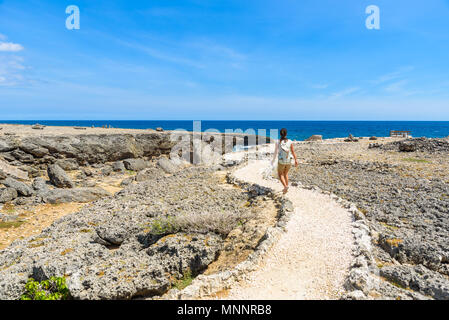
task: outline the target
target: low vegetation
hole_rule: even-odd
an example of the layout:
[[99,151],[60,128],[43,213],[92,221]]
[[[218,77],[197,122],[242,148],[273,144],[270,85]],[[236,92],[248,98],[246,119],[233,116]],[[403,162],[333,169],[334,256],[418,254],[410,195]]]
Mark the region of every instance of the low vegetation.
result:
[[175,288],[179,290],[182,290],[191,284],[194,278],[190,270],[186,270],[188,271],[185,271],[182,278],[175,281],[172,285]]
[[48,280],[45,280],[40,282],[36,281],[32,278],[30,278],[25,286],[25,293],[22,295],[21,300],[66,300],[70,298],[70,294],[65,281],[65,277],[52,277]]
[[251,218],[251,214],[239,212],[204,212],[206,213],[185,214],[181,214],[177,216],[172,216],[160,218],[153,221],[150,228],[150,233],[157,235],[171,234],[181,232],[205,233],[212,232],[224,236],[226,236],[235,228]]
[[21,221],[13,221],[9,222],[0,222],[0,229],[3,229],[16,228],[23,224],[25,222]]

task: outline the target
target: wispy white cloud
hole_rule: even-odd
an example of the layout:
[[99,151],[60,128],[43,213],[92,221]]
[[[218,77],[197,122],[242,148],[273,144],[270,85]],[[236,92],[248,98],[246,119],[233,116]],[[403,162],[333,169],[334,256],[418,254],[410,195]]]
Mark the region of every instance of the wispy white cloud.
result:
[[156,59],[157,59],[178,64],[185,65],[198,68],[203,68],[204,66],[196,61],[182,57],[174,55],[155,49],[151,47],[140,45],[141,44],[132,43],[120,40],[116,40],[121,44],[130,48],[136,49]]
[[389,73],[383,75],[372,81],[372,83],[377,85],[401,78],[406,74],[414,70],[414,66],[405,66],[407,67],[403,67],[396,71]]
[[391,93],[396,93],[400,92],[404,90],[404,86],[409,82],[406,80],[401,80],[392,83],[385,87],[384,90]]
[[14,43],[8,42],[0,42],[0,52],[16,52],[20,51],[24,49],[22,45]]
[[8,38],[6,36],[0,33],[0,40],[5,40]]
[[360,88],[358,87],[352,87],[334,93],[328,98],[331,100],[338,99],[349,95],[354,93],[360,90]]
[[13,56],[0,56],[0,86],[14,86],[18,84],[23,82],[24,78],[22,72],[27,68],[23,64],[23,57]]

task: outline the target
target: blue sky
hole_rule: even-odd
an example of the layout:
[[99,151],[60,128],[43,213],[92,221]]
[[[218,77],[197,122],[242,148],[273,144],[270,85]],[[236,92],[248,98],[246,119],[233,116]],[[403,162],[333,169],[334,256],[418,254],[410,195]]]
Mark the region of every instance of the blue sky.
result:
[[[24,119],[108,119],[139,120],[150,119],[308,120],[449,120],[449,0],[406,1],[400,0],[300,0],[190,1],[154,0],[143,1],[61,0],[0,0],[0,120]],[[81,13],[81,30],[67,30],[65,8],[70,5],[78,5]],[[376,5],[380,8],[381,30],[368,30],[365,26],[367,5]]]

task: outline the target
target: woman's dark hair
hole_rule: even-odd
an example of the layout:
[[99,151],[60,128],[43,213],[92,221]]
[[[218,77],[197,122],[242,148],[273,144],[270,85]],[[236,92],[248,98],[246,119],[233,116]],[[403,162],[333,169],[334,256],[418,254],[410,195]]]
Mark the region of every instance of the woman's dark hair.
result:
[[280,141],[287,140],[286,135],[287,137],[287,129],[283,128],[284,129],[281,129],[280,133],[281,137]]

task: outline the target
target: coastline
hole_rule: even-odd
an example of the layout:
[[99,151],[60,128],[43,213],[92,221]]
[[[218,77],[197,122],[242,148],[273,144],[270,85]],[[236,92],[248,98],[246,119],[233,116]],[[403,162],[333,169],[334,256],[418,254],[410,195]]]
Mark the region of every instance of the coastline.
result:
[[[274,204],[278,199],[267,197],[267,192],[256,192],[243,181],[236,182],[229,174],[242,164],[240,157],[253,151],[228,153],[213,163],[176,162],[168,159],[171,146],[162,138],[170,133],[143,130],[93,128],[80,130],[69,127],[46,127],[42,131],[20,126],[4,127],[0,135],[0,159],[9,165],[0,193],[3,198],[0,261],[0,297],[13,300],[19,296],[28,277],[67,276],[69,287],[75,297],[83,299],[114,299],[159,298],[185,280],[186,275],[178,269],[189,264],[199,251],[206,250],[207,254],[193,270],[192,278],[204,279],[210,265],[211,278],[216,272],[230,272],[257,250],[269,226],[256,222],[270,212],[275,213]],[[447,232],[449,225],[447,213],[449,188],[448,139],[412,139],[381,137],[372,140],[365,138],[346,142],[344,138],[294,142],[301,166],[291,170],[291,181],[299,188],[315,189],[330,196],[330,201],[354,203],[349,208],[356,219],[365,221],[366,227],[357,227],[355,235],[364,230],[369,232],[373,250],[364,262],[359,258],[347,273],[346,293],[333,298],[367,299],[445,299],[449,294]],[[128,272],[124,274],[122,292],[110,284],[124,269],[106,267],[118,259],[116,255],[128,257],[124,261]],[[11,179],[11,167],[22,170],[28,175],[28,179]],[[210,212],[200,218],[194,214],[206,209],[225,213],[226,221]],[[89,271],[86,249],[94,256],[95,272]],[[180,253],[181,260],[173,260],[163,244]],[[225,263],[217,255],[231,256],[234,264]],[[149,270],[157,270],[162,268],[171,276],[161,276],[165,272],[148,274]],[[172,229],[171,219],[177,219],[181,229]],[[263,158],[271,155],[261,146],[259,155]],[[89,279],[89,286],[81,286],[79,277]],[[145,269],[139,269],[136,260],[144,261]],[[174,292],[171,298],[182,297],[184,293]],[[267,245],[259,254],[269,254]],[[252,250],[232,250],[233,246]],[[189,218],[182,217],[179,212],[187,214]],[[77,274],[79,268],[85,275]]]
[[[321,134],[326,139],[347,137],[349,135],[367,137],[375,136],[382,137],[390,135],[390,130],[409,130],[414,137],[443,138],[449,135],[449,121],[278,121],[274,120],[270,121],[200,121],[201,129],[195,131],[204,131],[208,129],[215,129],[222,133],[227,129],[233,130],[240,129],[243,131],[250,129],[255,130],[255,134],[268,135],[271,129],[279,130],[284,127],[289,131],[289,135],[293,140],[302,141],[315,134]],[[32,120],[28,121],[9,121],[18,124],[32,125],[38,123],[46,125],[49,127],[57,126],[61,127],[83,127],[89,129],[93,126],[100,129],[103,126],[131,130],[136,129],[144,131],[160,127],[167,131],[183,128],[187,131],[194,131],[194,122],[182,120],[176,121],[153,120],[119,121],[94,120],[90,121],[47,121]],[[266,134],[261,133],[265,130]]]

